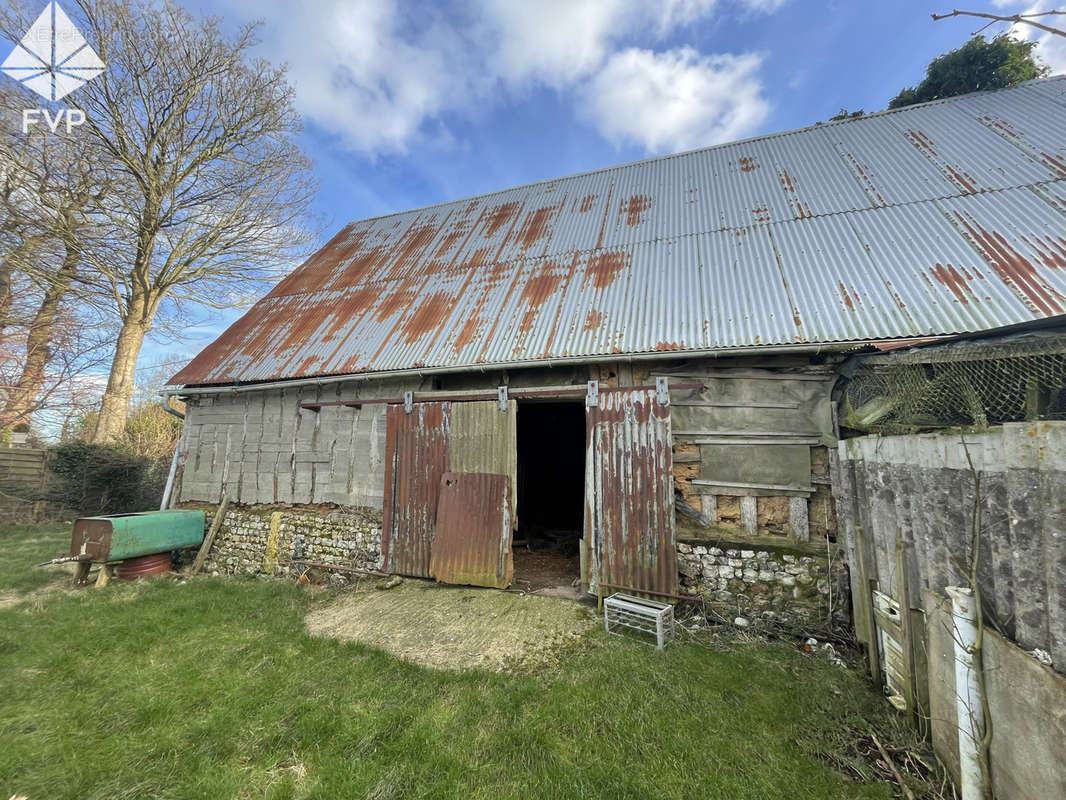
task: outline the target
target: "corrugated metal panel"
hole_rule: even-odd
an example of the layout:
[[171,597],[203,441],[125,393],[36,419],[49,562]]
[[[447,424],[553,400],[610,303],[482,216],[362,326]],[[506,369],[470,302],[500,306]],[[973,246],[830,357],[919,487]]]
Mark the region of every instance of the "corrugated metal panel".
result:
[[500,410],[498,402],[490,401],[452,403],[450,412],[449,469],[457,473],[489,473],[506,475],[509,479],[511,489],[510,506],[513,519],[517,514],[517,403],[510,401],[505,411]]
[[514,570],[511,544],[512,514],[508,503],[512,488],[508,475],[499,474],[447,472],[441,481],[435,536],[433,540],[430,575],[443,583],[501,588],[511,585]]
[[554,180],[349,225],[172,379],[173,386],[438,367],[463,367],[541,359],[811,342],[864,341],[983,330],[1062,313],[1066,247],[1066,79],[1061,77]]
[[594,593],[598,586],[605,594],[618,588],[673,596],[677,591],[677,582],[670,419],[670,407],[656,402],[654,389],[610,390],[600,392],[597,406],[587,410],[587,442],[585,546],[590,550],[588,584]]
[[430,560],[441,477],[448,469],[448,437],[450,408],[448,403],[417,403],[410,414],[401,406],[390,406],[387,413],[385,496],[383,523],[383,556],[387,571],[399,574],[422,577],[430,577]]

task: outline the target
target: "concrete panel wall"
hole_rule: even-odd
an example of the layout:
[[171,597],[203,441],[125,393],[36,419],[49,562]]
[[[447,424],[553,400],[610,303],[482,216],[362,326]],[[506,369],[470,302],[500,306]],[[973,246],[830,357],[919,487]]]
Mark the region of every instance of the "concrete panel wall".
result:
[[[915,603],[928,589],[940,593],[949,585],[967,585],[965,574],[971,558],[976,486],[967,457],[967,450],[980,479],[980,582],[988,616],[999,630],[1026,650],[1041,648],[1051,653],[1057,671],[1066,671],[1066,422],[1009,423],[982,433],[965,435],[965,448],[958,432],[886,437],[870,436],[842,441],[839,446],[840,477],[835,486],[841,528],[847,542],[856,608],[856,629],[861,640],[869,641],[859,611],[867,593],[857,584],[859,560],[864,560],[866,578],[876,579],[879,589],[898,598],[902,577]],[[903,542],[905,576],[897,575],[896,536]]]
[[[1066,684],[1066,680],[999,635],[987,631],[984,640],[984,660],[988,706],[992,721],[990,760],[995,797],[1035,800],[1066,797]],[[957,780],[959,767],[952,624],[949,601],[935,593],[926,594],[925,608],[931,731],[934,749]]]

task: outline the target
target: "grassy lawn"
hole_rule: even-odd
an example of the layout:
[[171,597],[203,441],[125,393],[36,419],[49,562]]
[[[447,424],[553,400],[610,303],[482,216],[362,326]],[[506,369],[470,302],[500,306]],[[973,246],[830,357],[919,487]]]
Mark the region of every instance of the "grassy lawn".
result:
[[[69,592],[35,593],[32,601],[0,607],[0,797],[57,798],[291,798],[776,798],[890,798],[890,784],[852,782],[820,756],[842,738],[841,731],[885,724],[886,706],[857,675],[783,644],[735,644],[714,648],[686,641],[661,652],[596,631],[551,668],[527,675],[441,671],[419,667],[361,645],[307,636],[303,616],[330,595],[285,582],[203,578],[186,582],[158,579]],[[24,566],[53,556],[68,536],[66,527],[0,529],[3,552],[0,592],[34,590],[47,580]]]

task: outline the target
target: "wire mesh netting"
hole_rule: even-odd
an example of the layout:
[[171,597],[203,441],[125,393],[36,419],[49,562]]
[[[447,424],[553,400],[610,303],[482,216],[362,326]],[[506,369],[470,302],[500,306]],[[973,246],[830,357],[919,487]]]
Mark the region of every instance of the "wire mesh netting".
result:
[[954,346],[875,356],[862,361],[845,389],[842,401],[842,425],[860,431],[892,434],[958,426],[982,428],[995,424],[1032,419],[1066,419],[1066,335],[1035,337],[993,344]]

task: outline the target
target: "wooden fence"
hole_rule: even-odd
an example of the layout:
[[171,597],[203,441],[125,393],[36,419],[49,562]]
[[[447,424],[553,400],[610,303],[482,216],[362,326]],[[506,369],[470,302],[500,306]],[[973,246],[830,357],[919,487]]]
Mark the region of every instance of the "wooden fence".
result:
[[21,448],[0,448],[0,516],[11,521],[20,522],[36,521],[41,514],[49,476],[47,453],[45,449]]

